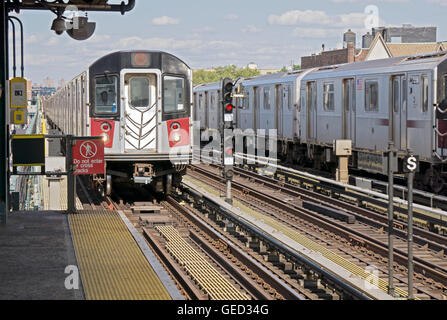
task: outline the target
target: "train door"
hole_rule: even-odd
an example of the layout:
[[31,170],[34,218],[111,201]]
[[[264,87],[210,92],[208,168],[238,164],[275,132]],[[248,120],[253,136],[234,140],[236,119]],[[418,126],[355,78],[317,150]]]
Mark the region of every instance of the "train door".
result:
[[208,129],[209,127],[208,123],[209,115],[209,107],[208,96],[208,92],[207,90],[204,94],[203,105],[205,112],[203,127],[204,129]]
[[354,83],[354,79],[343,79],[343,122],[342,135],[343,139],[350,140],[352,141],[353,145],[355,145],[356,123],[355,92]]
[[255,132],[258,128],[258,125],[260,117],[260,91],[259,87],[254,87],[253,89],[254,99],[253,106],[254,114],[254,118],[253,129]]
[[316,82],[308,82],[307,85],[307,141],[315,141],[317,138],[317,122],[316,124],[317,116],[317,103],[316,86]]
[[79,95],[79,89],[80,85],[79,83],[79,79],[77,79],[75,83],[76,83],[75,94],[75,103],[76,105],[74,119],[76,119],[75,122],[75,128],[74,133],[76,136],[80,136],[80,131],[79,129],[81,121],[80,120],[81,111]]
[[125,75],[124,80],[124,108],[123,112],[125,121],[124,142],[124,148],[126,152],[155,151],[157,144],[156,138],[157,136],[157,111],[161,108],[158,104],[158,83],[156,74],[140,73],[130,73]]
[[275,128],[279,137],[283,137],[283,125],[284,121],[283,117],[284,113],[284,101],[283,97],[284,87],[281,85],[276,85],[275,88]]
[[392,139],[396,147],[400,150],[407,150],[407,82],[406,77],[402,75],[392,77],[392,109],[391,111],[392,119],[390,119],[390,123],[392,123]]

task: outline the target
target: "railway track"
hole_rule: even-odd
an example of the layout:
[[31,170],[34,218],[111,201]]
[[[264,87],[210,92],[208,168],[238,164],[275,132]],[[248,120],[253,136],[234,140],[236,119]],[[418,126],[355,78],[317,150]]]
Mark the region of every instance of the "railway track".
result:
[[188,299],[201,300],[215,299],[220,300],[256,299],[263,300],[294,300],[319,298],[306,289],[301,293],[281,280],[270,270],[247,255],[242,248],[234,244],[199,217],[200,213],[183,204],[180,200],[174,197],[170,197],[158,203],[147,190],[140,188],[131,188],[102,200],[98,194],[89,192],[83,183],[78,183],[79,191],[83,193],[82,199],[85,207],[95,209],[102,208],[120,210],[125,214],[147,241]]
[[[379,180],[371,179],[367,179],[363,176],[350,176],[351,189],[334,181],[333,176],[327,172],[294,165],[285,167],[277,164],[272,159],[260,157],[254,157],[236,153],[235,157],[244,163],[251,161],[257,164],[238,164],[238,168],[257,173],[263,170],[266,165],[274,170],[265,170],[265,174],[277,180],[300,186],[324,193],[330,193],[342,196],[340,199],[357,202],[361,205],[367,205],[371,209],[383,214],[388,211],[388,200],[387,190],[388,184]],[[439,195],[419,190],[414,190],[414,224],[435,234],[447,235],[447,198]],[[407,207],[406,203],[408,195],[407,188],[396,183],[394,190],[395,206],[395,219],[405,224],[407,220]],[[220,166],[219,161],[202,155],[201,160],[214,166]],[[396,182],[401,181],[397,176]]]
[[[271,178],[262,177],[247,171],[236,169],[237,177],[232,187],[237,191],[236,197],[245,204],[301,232],[313,237],[324,245],[337,248],[341,254],[349,257],[364,267],[368,265],[379,265],[381,278],[386,279],[387,275],[386,260],[387,254],[386,225],[377,220],[377,216],[371,217],[372,212],[329,197],[323,199],[322,195],[284,183],[279,183]],[[446,260],[444,253],[445,241],[443,237],[436,237],[424,230],[419,230],[418,240],[418,246],[415,251],[416,287],[416,295],[424,299],[444,299],[446,294]],[[404,238],[405,232],[401,229],[397,235],[395,259],[395,271],[396,287],[406,287],[406,268],[407,262],[405,250],[406,244]],[[323,205],[347,211],[355,217],[357,222],[353,224],[310,211],[302,208],[302,201],[318,202]],[[211,185],[218,186],[223,193],[224,187],[220,182],[221,178],[216,168],[206,168],[192,167],[191,175]],[[341,238],[346,243],[339,249]],[[292,203],[299,198],[301,203]],[[442,249],[434,252],[433,248]],[[425,237],[432,237],[429,241]]]

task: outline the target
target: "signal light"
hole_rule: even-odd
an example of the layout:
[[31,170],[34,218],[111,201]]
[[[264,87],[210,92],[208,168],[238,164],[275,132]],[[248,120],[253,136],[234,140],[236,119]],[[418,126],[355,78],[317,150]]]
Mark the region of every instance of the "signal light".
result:
[[222,88],[223,100],[224,104],[232,104],[233,98],[232,96],[234,85],[231,79],[227,78],[225,78],[222,83]]
[[233,112],[233,107],[234,109],[233,105],[229,104],[230,105],[227,105],[225,109],[226,109],[226,112]]

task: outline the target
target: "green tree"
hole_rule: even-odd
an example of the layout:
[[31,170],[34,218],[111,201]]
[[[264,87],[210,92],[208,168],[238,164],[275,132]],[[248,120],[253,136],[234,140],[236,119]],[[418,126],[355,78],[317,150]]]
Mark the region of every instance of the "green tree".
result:
[[[293,71],[301,70],[301,66],[299,65],[293,65]],[[287,72],[288,70],[286,66],[285,66],[278,72]]]
[[236,65],[229,65],[227,66],[223,66],[217,67],[212,71],[199,70],[195,71],[193,75],[193,79],[194,85],[204,84],[208,83],[217,82],[224,78],[229,78],[233,79],[254,77],[260,75],[259,70],[255,70],[246,68],[242,68],[238,69]]

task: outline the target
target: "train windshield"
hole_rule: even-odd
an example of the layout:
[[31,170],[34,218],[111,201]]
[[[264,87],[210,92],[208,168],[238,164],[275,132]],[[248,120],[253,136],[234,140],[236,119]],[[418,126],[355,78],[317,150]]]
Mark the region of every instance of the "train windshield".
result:
[[173,112],[184,111],[185,82],[184,78],[171,76],[165,76],[163,79],[163,98],[164,112],[168,113]]
[[132,107],[139,108],[147,108],[150,104],[150,86],[149,88],[150,83],[148,77],[135,77],[130,80],[130,103]]
[[104,76],[102,77],[97,77],[95,80],[95,91],[96,95],[95,112],[97,114],[114,114],[118,112],[117,107],[117,92],[118,76]]

